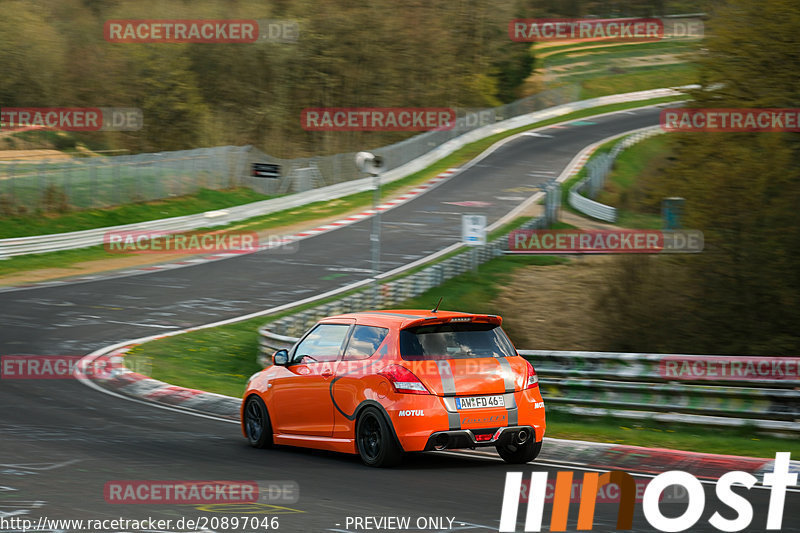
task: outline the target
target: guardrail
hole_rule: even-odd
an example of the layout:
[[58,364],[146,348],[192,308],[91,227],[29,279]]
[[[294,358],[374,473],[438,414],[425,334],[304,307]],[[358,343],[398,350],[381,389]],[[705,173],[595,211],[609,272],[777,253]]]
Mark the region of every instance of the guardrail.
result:
[[224,225],[274,212],[357,193],[368,189],[370,178],[337,184],[321,189],[314,189],[305,193],[266,200],[228,208],[196,214],[124,225],[73,232],[13,238],[0,239],[0,258],[30,254],[68,250],[103,245],[104,235],[109,232],[124,232],[157,231],[172,232],[187,231]]
[[600,220],[612,223],[617,221],[617,209],[593,200],[602,189],[617,157],[625,149],[652,136],[664,133],[660,126],[656,126],[643,129],[627,137],[614,146],[610,152],[597,154],[586,164],[587,176],[572,186],[569,191],[568,200],[570,206],[584,214]]
[[[750,426],[771,431],[800,432],[800,360],[792,358],[737,356],[711,356],[663,354],[522,350],[520,354],[532,361],[541,377],[540,384],[549,406],[578,415],[603,416],[638,419],[649,418],[657,420],[732,426]],[[742,372],[753,374],[777,374],[793,368],[793,375],[784,375],[785,379],[759,377],[742,380]]]
[[[520,354],[532,361],[540,378],[539,383],[549,409],[580,416],[603,417],[728,427],[751,427],[759,430],[792,434],[800,432],[800,359],[787,357],[784,366],[795,369],[795,379],[750,379],[745,382],[719,376],[711,380],[698,381],[694,375],[670,374],[668,364],[685,361],[689,364],[701,360],[724,360],[728,368],[748,369],[748,364],[757,369],[765,363],[774,368],[776,358],[721,356],[526,350],[519,350]],[[297,317],[294,321],[283,319],[260,328],[261,348],[259,363],[265,366],[271,363],[267,358],[274,350],[291,347],[299,338],[295,336],[277,333],[276,329],[299,328],[294,331],[311,327],[320,316],[314,312]],[[331,314],[362,309],[351,306],[346,309],[327,307]]]
[[[322,201],[327,201],[372,189],[372,178],[366,177],[342,182],[259,202],[203,213],[139,223],[74,232],[14,238],[0,239],[0,259],[13,256],[98,246],[103,244],[103,235],[110,231],[185,231],[222,225]],[[493,135],[578,111],[618,103],[646,100],[682,94],[680,90],[688,87],[666,88],[607,96],[564,104],[506,119],[496,123],[480,127],[450,139],[437,146],[427,146],[422,154],[409,161],[394,158],[394,167],[381,175],[381,184],[387,184],[419,171],[468,144]],[[242,149],[247,163],[268,157],[254,149]],[[389,146],[372,151],[380,155],[386,155]],[[247,168],[248,164],[242,163],[240,167]]]

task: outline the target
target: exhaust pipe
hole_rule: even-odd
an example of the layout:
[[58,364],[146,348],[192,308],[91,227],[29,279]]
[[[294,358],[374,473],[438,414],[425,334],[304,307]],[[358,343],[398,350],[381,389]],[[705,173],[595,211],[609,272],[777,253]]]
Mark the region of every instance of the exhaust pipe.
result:
[[449,440],[448,436],[444,434],[439,434],[436,438],[434,445],[434,449],[438,451],[446,449],[448,444]]
[[525,430],[520,430],[516,435],[517,442],[520,444],[523,444],[528,440],[529,436],[527,431]]

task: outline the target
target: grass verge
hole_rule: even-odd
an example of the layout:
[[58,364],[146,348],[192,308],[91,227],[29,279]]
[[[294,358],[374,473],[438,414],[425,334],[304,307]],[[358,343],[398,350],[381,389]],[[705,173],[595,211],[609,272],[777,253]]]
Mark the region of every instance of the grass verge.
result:
[[616,160],[613,168],[607,179],[605,187],[597,197],[598,201],[617,208],[619,226],[649,229],[659,229],[663,227],[661,217],[658,211],[658,200],[649,197],[652,196],[643,182],[645,176],[655,173],[669,155],[669,140],[666,135],[659,135],[644,140],[623,151]]
[[699,46],[698,41],[689,40],[643,43],[623,43],[581,42],[549,47],[535,47],[533,51],[536,61],[536,69],[544,73],[548,88],[577,82],[581,87],[580,98],[590,98],[626,92],[692,84],[698,81],[698,72],[691,60],[691,55]]
[[271,198],[246,188],[222,190],[201,189],[196,194],[157,201],[123,205],[107,209],[95,209],[57,214],[41,214],[18,216],[8,216],[0,218],[0,238],[10,238],[79,231],[193,214],[265,200]]
[[657,67],[645,67],[622,73],[605,75],[593,75],[581,81],[581,98],[592,98],[616,94],[622,91],[628,92],[645,90],[662,87],[691,85],[698,82],[698,70],[691,64],[677,64]]

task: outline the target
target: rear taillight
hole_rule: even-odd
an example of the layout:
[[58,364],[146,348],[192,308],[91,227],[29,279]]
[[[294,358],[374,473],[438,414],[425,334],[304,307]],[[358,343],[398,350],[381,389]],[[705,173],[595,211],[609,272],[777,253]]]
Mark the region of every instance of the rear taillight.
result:
[[431,394],[428,390],[415,374],[403,366],[397,365],[390,365],[382,370],[379,374],[387,378],[392,384],[396,392],[400,393],[419,394]]
[[538,377],[532,365],[529,361],[526,361],[527,365],[526,380],[524,389],[528,389],[531,388],[538,387]]

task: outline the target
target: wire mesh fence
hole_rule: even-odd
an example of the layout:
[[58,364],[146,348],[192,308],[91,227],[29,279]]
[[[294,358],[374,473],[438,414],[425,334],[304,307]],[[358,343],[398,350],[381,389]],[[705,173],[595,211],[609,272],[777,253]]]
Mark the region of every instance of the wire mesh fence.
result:
[[[171,152],[47,160],[0,160],[0,216],[24,215],[34,212],[51,212],[111,207],[124,204],[157,200],[196,193],[199,189],[223,189],[235,186],[244,187],[272,196],[298,192],[360,178],[367,176],[355,167],[354,152],[321,157],[282,159],[271,156],[252,146],[224,146]],[[571,85],[536,94],[499,107],[462,113],[453,129],[430,131],[372,151],[384,158],[386,171],[397,168],[425,154],[448,141],[468,132],[495,122],[573,101],[578,98],[578,87]],[[265,178],[253,176],[253,163],[269,163],[280,165],[279,178]]]
[[228,146],[174,152],[34,161],[0,161],[0,208],[6,215],[23,214],[34,211],[78,210],[107,207],[129,203],[149,201],[191,194],[201,189],[221,189],[233,186],[242,148]]

